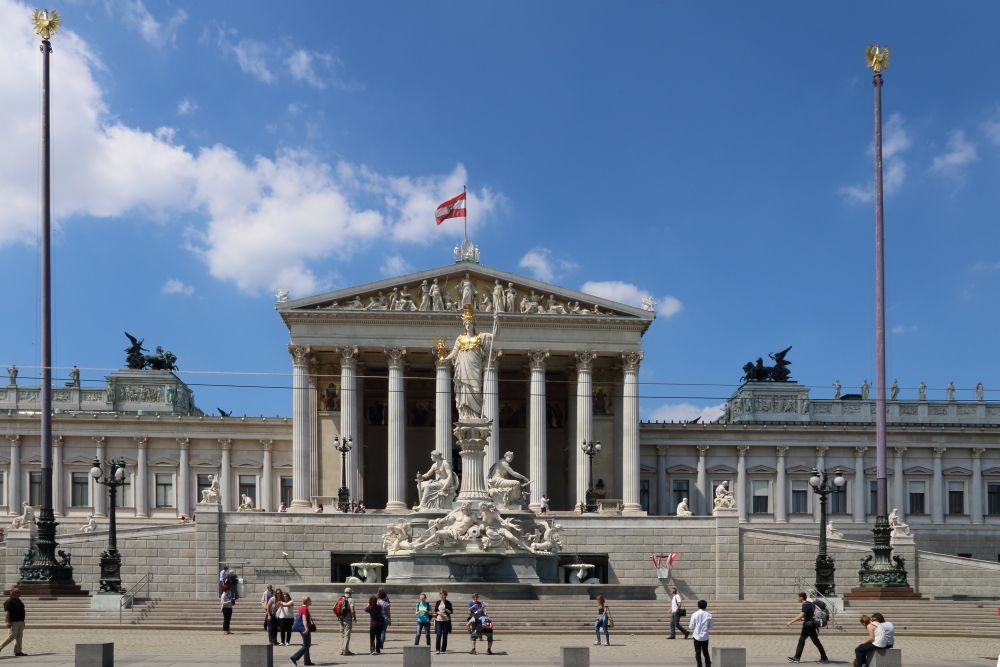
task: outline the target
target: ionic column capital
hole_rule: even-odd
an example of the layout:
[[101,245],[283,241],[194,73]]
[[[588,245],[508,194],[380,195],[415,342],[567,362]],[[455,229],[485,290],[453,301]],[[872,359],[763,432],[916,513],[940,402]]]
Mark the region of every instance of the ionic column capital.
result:
[[261,439],[260,442],[264,451],[272,451],[273,447],[273,440],[267,440]]
[[979,459],[986,450],[985,448],[974,448],[971,450],[973,459]]
[[933,447],[932,454],[933,458],[942,458],[943,454],[947,449],[946,447]]
[[785,446],[776,446],[776,455],[779,457],[784,457],[789,449],[791,447]]
[[596,351],[575,352],[576,366],[576,370],[580,373],[593,371],[593,363],[597,356]]
[[12,446],[20,446],[20,442],[21,436],[18,434],[14,434],[6,436],[10,441]]
[[548,350],[528,350],[527,354],[529,362],[529,367],[531,371],[541,370],[544,371],[546,366],[546,361],[550,354]]
[[644,351],[639,351],[637,352],[626,352],[622,353],[623,365],[623,371],[626,373],[638,373],[640,364],[644,357]]
[[656,447],[658,456],[666,456],[670,447],[666,445],[657,445]]
[[106,442],[106,436],[94,436],[92,437],[97,447],[104,447]]
[[182,450],[188,450],[190,446],[190,438],[175,438]]
[[339,353],[341,366],[342,368],[352,368],[356,369],[358,361],[359,350],[358,346],[341,346],[336,348],[337,352]]
[[406,348],[391,347],[393,348],[384,348],[384,352],[387,356],[389,368],[402,370],[405,362],[405,356],[407,352]]
[[863,458],[864,455],[868,448],[867,446],[857,446],[853,449],[855,449],[855,454],[856,458]]
[[311,347],[307,345],[297,345],[289,344],[287,347],[292,359],[294,366],[307,366],[311,353]]
[[745,457],[747,452],[750,448],[750,446],[737,446],[736,448],[738,452],[738,456],[741,458]]
[[904,454],[908,447],[893,447],[893,454],[895,458],[902,458]]
[[65,439],[63,435],[52,436],[52,442],[53,446],[62,447]]
[[139,449],[146,449],[148,445],[148,437],[144,436],[142,437],[134,437],[134,441],[135,440]]
[[818,456],[824,456],[827,451],[829,450],[829,446],[816,446],[815,448],[817,457]]
[[218,441],[220,445],[223,450],[230,450],[232,445],[232,439],[224,438],[219,438]]
[[708,449],[709,451],[710,446],[704,445],[702,446],[696,446],[697,451],[699,452],[699,456],[704,457],[707,453]]

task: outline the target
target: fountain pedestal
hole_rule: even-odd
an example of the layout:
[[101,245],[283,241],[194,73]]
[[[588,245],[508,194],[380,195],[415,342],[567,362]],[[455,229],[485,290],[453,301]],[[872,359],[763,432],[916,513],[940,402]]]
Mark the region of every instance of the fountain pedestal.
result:
[[453,432],[460,449],[460,453],[462,461],[462,473],[461,484],[458,496],[454,503],[455,508],[467,501],[477,502],[489,500],[484,469],[485,448],[488,444],[491,432],[492,421],[484,418],[460,420],[454,424]]

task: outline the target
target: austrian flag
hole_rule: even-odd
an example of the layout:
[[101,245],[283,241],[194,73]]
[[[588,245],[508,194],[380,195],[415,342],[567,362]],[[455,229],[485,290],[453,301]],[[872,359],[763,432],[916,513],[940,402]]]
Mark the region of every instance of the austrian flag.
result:
[[439,225],[446,219],[466,216],[466,192],[463,193],[439,205],[435,213],[437,224]]

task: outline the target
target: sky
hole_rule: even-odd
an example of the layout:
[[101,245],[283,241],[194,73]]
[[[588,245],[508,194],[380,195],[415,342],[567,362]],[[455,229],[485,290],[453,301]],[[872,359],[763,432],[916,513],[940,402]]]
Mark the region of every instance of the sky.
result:
[[[1000,310],[1000,188],[1000,81],[989,75],[1000,57],[995,34],[1000,5],[990,3],[871,3],[455,2],[169,2],[66,0],[52,58],[54,366],[78,365],[90,386],[124,363],[125,331],[173,351],[200,407],[250,414],[291,414],[289,334],[274,311],[276,289],[287,285],[293,298],[450,263],[461,222],[434,225],[433,208],[469,185],[469,236],[482,248],[482,263],[637,305],[645,293],[658,300],[658,317],[645,336],[640,395],[643,419],[675,420],[714,415],[740,382],[742,364],[791,345],[792,376],[819,398],[831,396],[834,379],[848,391],[875,377],[873,91],[863,52],[869,43],[887,44],[892,55],[883,86],[888,375],[912,399],[921,380],[938,399],[952,380],[965,401],[981,380],[989,398],[1000,398],[1000,349],[994,344]],[[40,86],[41,59],[27,4],[0,0],[0,256],[5,296],[0,328],[0,364],[21,366],[20,383],[32,385],[38,363]]]

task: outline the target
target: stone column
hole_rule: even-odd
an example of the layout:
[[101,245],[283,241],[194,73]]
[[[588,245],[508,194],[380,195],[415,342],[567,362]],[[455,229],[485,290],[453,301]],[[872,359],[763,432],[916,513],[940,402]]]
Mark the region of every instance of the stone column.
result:
[[547,472],[546,421],[547,417],[545,375],[546,361],[549,356],[548,350],[528,350],[528,354],[530,372],[529,435],[529,477],[532,481],[530,488],[530,508],[535,511],[539,510],[541,496],[547,494]]
[[452,362],[437,359],[435,363],[436,369],[435,450],[441,453],[443,459],[452,464],[452,426],[451,421],[452,413],[451,374]]
[[499,426],[498,422],[499,406],[499,386],[498,369],[499,359],[503,353],[502,349],[494,348],[486,362],[484,369],[483,388],[484,392],[483,399],[483,417],[492,421],[489,439],[484,454],[484,475],[488,475],[489,470],[497,461],[499,457]]
[[638,372],[640,364],[644,356],[643,351],[623,353],[623,399],[622,404],[623,433],[622,437],[623,447],[623,512],[642,513],[639,495],[640,461]]
[[[64,494],[65,484],[63,466],[63,452],[64,436],[52,436],[52,443],[53,450],[52,457],[52,493],[53,513],[57,516],[64,516]],[[99,489],[103,488],[88,475],[88,479],[92,494],[92,506],[96,516],[98,511]]]
[[[340,435],[342,439],[351,438],[352,448],[346,455],[346,474],[347,486],[351,491],[352,500],[357,501],[357,476],[358,466],[357,449],[359,445],[357,434],[359,427],[357,419],[359,413],[356,406],[358,400],[356,382],[357,357],[359,353],[359,347],[339,347],[341,374],[341,383],[340,396],[341,400],[340,421]],[[265,456],[270,456],[268,451]]]
[[[576,435],[575,442],[569,442],[569,449],[582,454],[581,448],[582,442],[593,440],[593,411],[592,386],[593,362],[596,357],[596,352],[575,352],[577,377],[576,388]],[[576,455],[576,502],[577,508],[585,503],[589,480],[589,458],[585,455]]]
[[985,450],[984,448],[975,448],[971,449],[972,459],[971,508],[970,513],[972,523],[984,523],[983,483],[981,457]]
[[623,494],[624,475],[623,460],[623,434],[624,430],[623,413],[623,404],[624,386],[621,375],[620,369],[616,363],[612,371],[613,381],[613,405],[614,451],[614,469],[615,473],[614,492],[616,498],[621,498]]
[[319,431],[318,422],[319,400],[319,375],[322,371],[322,367],[314,358],[310,358],[308,366],[309,372],[307,377],[308,389],[309,449],[308,497],[311,503],[312,496],[319,495],[319,448],[318,437]]
[[232,511],[233,498],[232,483],[231,450],[232,440],[219,438],[218,441],[221,447],[220,489],[221,509],[225,512]]
[[[706,462],[707,452],[710,446],[696,446],[698,453],[696,487],[696,494],[694,512],[698,515],[710,515],[711,511],[714,507],[714,502],[709,502],[710,491],[707,476]],[[708,506],[713,505],[712,509]]]
[[778,446],[776,449],[776,478],[774,517],[775,522],[780,523],[787,523],[787,489],[785,456],[789,447],[785,446]]
[[176,438],[179,448],[179,462],[177,474],[177,489],[175,500],[178,515],[191,516],[191,492],[189,484],[190,478],[189,452],[190,444],[190,438]]
[[388,501],[386,507],[386,511],[403,511],[407,509],[406,500],[406,476],[405,421],[406,415],[403,373],[406,348],[384,348],[388,361],[388,486]]
[[893,488],[894,504],[900,518],[905,520],[906,515],[908,510],[905,478],[903,468],[904,463],[903,458],[906,447],[893,447],[894,461],[894,471]]
[[866,495],[866,491],[864,463],[864,457],[867,447],[860,447],[855,447],[855,473],[854,488],[853,511],[853,521],[857,523],[864,523],[866,520],[866,509],[865,505]]
[[[93,501],[94,517],[101,517],[106,516],[109,510],[108,505],[110,499],[108,487],[98,484],[95,487],[95,496]],[[106,460],[106,440],[105,436],[98,436],[93,438],[96,448],[96,457],[101,463],[101,467],[107,469]],[[60,466],[60,480],[62,479],[61,464]],[[62,504],[59,505],[61,512]],[[61,485],[65,482],[59,481]]]
[[947,448],[944,447],[935,447],[932,452],[933,460],[933,470],[931,502],[932,516],[932,523],[944,523],[945,495],[942,468],[942,457]]
[[[827,446],[818,446],[815,448],[816,452],[816,470],[822,473],[825,469],[825,454],[829,447]],[[821,505],[818,498],[813,493],[814,521],[819,523],[821,520]],[[828,510],[830,509],[828,505]]]
[[8,477],[8,502],[9,514],[13,515],[20,514],[22,500],[21,496],[20,435],[9,435],[7,436],[11,443],[9,468]]
[[261,495],[259,499],[259,508],[266,512],[273,511],[274,507],[273,502],[273,465],[272,458],[273,440],[263,440],[262,438],[261,443],[263,450],[263,462],[261,476]]
[[359,360],[356,372],[357,416],[355,422],[358,427],[354,442],[355,459],[357,468],[356,487],[357,500],[363,500],[365,496],[364,480],[365,460],[365,454],[364,439],[366,418],[364,384],[365,364]]
[[293,366],[293,430],[292,435],[293,497],[290,509],[307,510],[312,507],[309,496],[310,432],[308,362],[311,352],[310,346],[288,345],[288,350],[292,358]]
[[667,455],[669,446],[656,445],[657,455],[657,514],[661,516],[667,515],[669,511],[667,475]]
[[137,462],[135,478],[135,484],[133,489],[135,512],[136,517],[148,517],[149,508],[148,489],[147,485],[148,481],[147,458],[148,437],[137,437],[133,439],[137,442]]
[[739,520],[742,524],[748,522],[747,499],[746,454],[750,446],[737,446],[738,455],[737,470],[736,498]]

